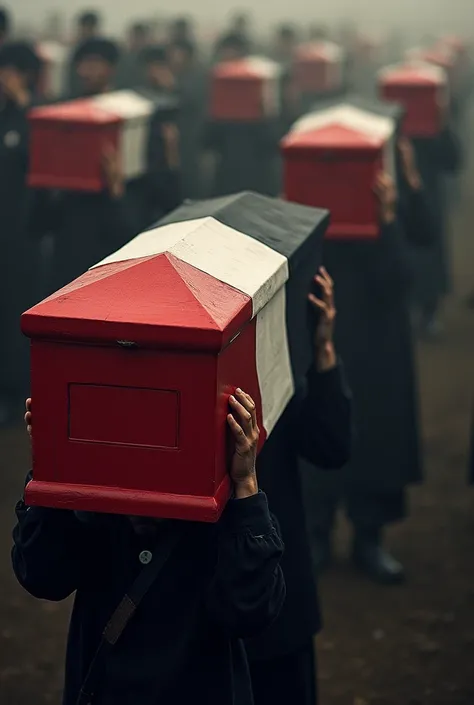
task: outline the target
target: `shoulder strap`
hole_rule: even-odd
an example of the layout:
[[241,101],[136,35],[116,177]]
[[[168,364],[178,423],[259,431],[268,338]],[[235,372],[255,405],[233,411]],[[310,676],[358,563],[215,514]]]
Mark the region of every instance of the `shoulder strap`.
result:
[[103,632],[100,644],[94,656],[85,679],[83,683],[77,700],[76,705],[91,705],[94,693],[101,677],[101,671],[105,656],[118,641],[142,600],[148,592],[184,534],[187,525],[183,521],[173,532],[169,532],[159,543],[150,563],[143,568],[112,615]]

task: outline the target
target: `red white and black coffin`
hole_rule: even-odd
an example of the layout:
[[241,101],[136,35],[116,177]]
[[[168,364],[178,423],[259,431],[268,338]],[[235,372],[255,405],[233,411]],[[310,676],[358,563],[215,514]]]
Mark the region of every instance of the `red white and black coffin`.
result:
[[125,178],[131,180],[144,174],[147,169],[147,149],[151,127],[160,111],[169,112],[173,106],[173,101],[165,97],[154,100],[138,92],[123,90],[85,99],[81,99],[33,109],[29,115],[31,135],[29,182],[31,187],[98,192],[104,189],[102,164],[104,151],[110,144],[118,150]]
[[377,173],[383,169],[395,177],[395,138],[397,122],[394,116],[381,110],[380,105],[372,110],[347,102],[310,113],[298,120],[281,143],[284,162],[284,194],[287,199],[294,202],[330,209],[331,221],[327,237],[337,239],[376,238],[379,232],[378,209],[373,190]]
[[39,95],[50,100],[59,98],[63,90],[66,76],[68,53],[66,46],[56,41],[43,41],[36,44],[36,49],[38,56],[42,62],[38,91]]
[[321,263],[323,240],[329,213],[249,193],[236,196],[184,205],[153,229],[143,233],[67,287],[22,315],[22,331],[31,338],[31,385],[35,411],[33,480],[26,489],[27,503],[89,511],[119,513],[216,522],[229,496],[227,412],[229,395],[240,385],[257,401],[262,444],[272,431],[312,362],[312,344],[307,297],[315,271]]
[[296,51],[293,69],[294,80],[296,88],[300,93],[315,94],[333,92],[342,88],[344,77],[344,50],[337,44],[327,41],[310,42],[300,45]]
[[282,70],[279,64],[264,57],[254,56],[232,61],[228,61],[217,64],[212,71],[211,82],[210,118],[214,121],[233,122],[254,122],[277,118],[281,112],[281,90]]
[[400,104],[404,107],[405,113],[402,130],[406,136],[417,138],[427,138],[436,137],[445,127],[449,105],[449,91],[446,73],[443,69],[431,64],[414,62],[386,67],[379,72],[378,79],[379,94],[382,99]]

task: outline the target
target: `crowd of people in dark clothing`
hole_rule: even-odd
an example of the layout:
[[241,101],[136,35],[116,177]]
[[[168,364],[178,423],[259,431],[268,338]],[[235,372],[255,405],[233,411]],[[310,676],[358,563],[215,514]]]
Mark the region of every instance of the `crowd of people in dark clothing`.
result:
[[[383,528],[408,516],[407,487],[423,479],[414,341],[417,333],[435,340],[441,333],[442,302],[451,285],[446,222],[450,208],[444,175],[461,171],[463,150],[463,93],[438,140],[413,142],[397,136],[397,179],[382,171],[373,187],[380,219],[377,241],[326,242],[324,267],[318,276],[319,295],[310,294],[311,305],[318,311],[314,326],[314,360],[305,388],[299,389],[257,458],[258,432],[254,402],[244,391],[231,398],[228,421],[237,446],[230,468],[234,495],[217,526],[97,515],[17,504],[12,567],[22,587],[38,598],[58,601],[76,593],[68,640],[64,705],[183,705],[193,699],[208,705],[314,705],[317,701],[317,675],[314,639],[322,624],[316,588],[317,576],[332,564],[332,533],[338,508],[343,505],[354,531],[352,556],[357,569],[379,584],[400,584],[405,578],[404,567],[384,548]],[[326,40],[330,32],[314,26],[309,34],[289,24],[280,26],[270,46],[260,46],[250,34],[246,16],[239,16],[213,46],[200,47],[189,19],[173,21],[159,42],[146,22],[131,25],[125,49],[103,35],[101,16],[91,11],[78,18],[76,42],[65,69],[62,101],[90,97],[121,89],[137,91],[158,101],[173,98],[177,107],[153,122],[148,140],[146,173],[130,181],[125,179],[117,150],[110,146],[103,154],[104,191],[97,193],[29,188],[29,109],[46,101],[39,88],[42,64],[34,46],[15,36],[7,11],[0,13],[0,196],[2,256],[0,282],[0,428],[16,421],[29,394],[28,345],[19,330],[20,314],[40,299],[62,288],[188,199],[222,196],[247,189],[277,197],[281,192],[279,141],[303,110],[287,78],[294,51],[301,39]],[[282,66],[282,108],[278,117],[253,124],[216,124],[209,115],[209,75],[214,64],[263,53]],[[338,97],[375,82],[376,65],[366,65],[364,77],[346,47],[345,75]],[[162,568],[147,591],[136,585],[147,556],[157,546]],[[115,610],[129,590],[138,590],[131,618],[121,622]],[[30,433],[34,425],[34,401],[27,400],[26,424]],[[120,639],[108,640],[107,628],[118,626]],[[327,96],[311,96],[314,105]]]

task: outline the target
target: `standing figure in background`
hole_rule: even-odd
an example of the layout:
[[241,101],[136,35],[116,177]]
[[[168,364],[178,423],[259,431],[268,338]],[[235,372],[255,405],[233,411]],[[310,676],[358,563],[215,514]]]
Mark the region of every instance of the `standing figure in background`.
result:
[[78,77],[75,64],[77,52],[83,43],[99,36],[101,29],[101,17],[97,12],[91,11],[87,11],[80,14],[77,19],[76,38],[75,45],[68,63],[63,93],[72,97],[76,97],[80,92],[80,81]]
[[420,442],[417,380],[410,314],[410,297],[412,282],[410,262],[410,245],[429,246],[432,241],[432,225],[423,187],[409,143],[402,139],[399,150],[403,174],[398,191],[390,176],[381,173],[374,188],[379,202],[380,231],[376,240],[330,240],[326,243],[325,260],[337,282],[336,303],[339,314],[336,341],[345,363],[348,380],[354,395],[355,436],[351,461],[343,471],[331,475],[311,468],[305,471],[308,522],[315,572],[319,573],[329,566],[332,558],[332,536],[337,510],[342,503],[354,530],[352,553],[356,566],[374,581],[384,584],[398,584],[405,579],[404,567],[383,547],[383,530],[388,525],[407,516],[407,485],[422,481],[422,462]]
[[169,30],[169,44],[185,42],[195,45],[196,42],[193,24],[193,20],[186,17],[177,17],[171,24]]
[[126,89],[131,89],[143,84],[143,68],[141,60],[142,53],[152,42],[151,32],[149,26],[145,23],[134,23],[130,28],[129,33],[127,50],[123,51],[117,69],[117,88]]
[[11,21],[9,12],[5,7],[0,7],[0,47],[8,40],[10,35],[11,29]]
[[35,242],[29,240],[28,235],[32,224],[34,195],[27,187],[27,175],[29,156],[29,130],[27,114],[33,100],[33,89],[37,81],[40,69],[40,61],[33,49],[25,43],[7,43],[0,48],[0,210],[2,221],[0,232],[1,249],[0,274],[0,426],[13,420],[18,411],[20,400],[28,386],[28,345],[20,330],[19,320],[22,312],[34,303],[35,290],[34,277],[37,270],[35,259]]
[[461,164],[461,150],[454,132],[447,126],[437,138],[417,138],[412,140],[418,165],[424,185],[425,190],[433,216],[433,244],[428,248],[414,249],[413,254],[414,277],[413,298],[420,334],[427,339],[437,339],[443,331],[440,315],[443,299],[451,290],[451,263],[448,224],[448,200],[446,190],[446,176],[458,174]]
[[179,129],[182,173],[183,197],[192,199],[204,196],[201,178],[201,166],[206,115],[207,95],[207,78],[205,70],[198,62],[195,45],[191,42],[182,40],[173,42],[168,49],[170,67],[176,79],[176,87],[179,98],[179,114],[177,124]]

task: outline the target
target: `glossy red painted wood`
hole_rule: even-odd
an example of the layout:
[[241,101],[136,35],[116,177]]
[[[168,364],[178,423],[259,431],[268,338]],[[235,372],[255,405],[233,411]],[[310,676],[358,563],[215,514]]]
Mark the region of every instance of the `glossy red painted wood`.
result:
[[384,147],[383,142],[373,144],[364,136],[342,127],[336,126],[321,130],[313,134],[303,133],[289,136],[282,141],[282,149],[284,164],[284,192],[287,200],[306,205],[330,209],[331,221],[326,235],[326,239],[372,239],[377,237],[379,232],[377,203],[373,191],[376,176],[382,167]]

